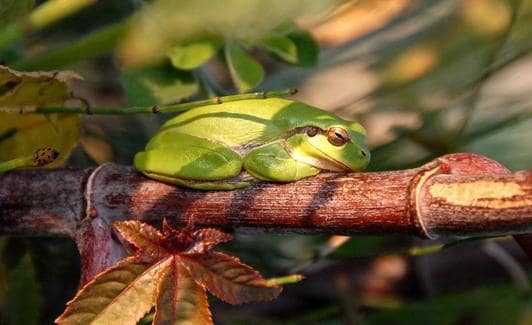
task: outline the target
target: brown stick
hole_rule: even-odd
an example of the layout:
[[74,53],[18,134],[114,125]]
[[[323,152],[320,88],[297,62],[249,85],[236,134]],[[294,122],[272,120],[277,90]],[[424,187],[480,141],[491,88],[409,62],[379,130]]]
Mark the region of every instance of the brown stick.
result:
[[[249,188],[235,191],[216,191],[204,192],[181,188],[148,179],[129,167],[111,164],[102,165],[94,171],[73,169],[16,171],[0,175],[0,232],[10,234],[75,236],[79,221],[87,214],[91,219],[102,217],[109,222],[116,220],[135,219],[156,223],[166,217],[182,225],[193,215],[197,225],[227,228],[247,228],[280,232],[329,233],[349,234],[360,233],[409,233],[433,238],[442,235],[506,235],[532,232],[532,171],[509,172],[499,164],[482,156],[467,154],[454,154],[441,157],[419,168],[401,171],[343,174],[324,173],[312,178],[288,184],[261,183]],[[89,180],[85,189],[85,181],[90,174]]]
[[444,156],[416,169],[386,172],[341,174],[324,173],[301,181],[287,184],[261,183],[242,190],[205,192],[186,189],[150,180],[129,167],[111,164],[102,165],[91,173],[86,170],[30,170],[10,172],[0,175],[0,233],[30,235],[61,235],[75,238],[81,251],[84,268],[92,270],[83,276],[85,280],[123,256],[125,252],[111,230],[111,223],[116,220],[135,219],[157,224],[166,216],[176,224],[184,224],[193,216],[197,226],[212,226],[230,229],[246,229],[281,232],[354,234],[359,233],[405,233],[431,238],[440,236],[509,235],[532,233],[532,171],[510,172],[495,161],[474,154],[454,154]]
[[85,205],[84,194],[86,181],[92,170],[74,169],[36,169],[34,170],[19,170],[0,174],[0,234],[32,236],[49,236],[54,235],[74,237],[79,223],[84,215]]

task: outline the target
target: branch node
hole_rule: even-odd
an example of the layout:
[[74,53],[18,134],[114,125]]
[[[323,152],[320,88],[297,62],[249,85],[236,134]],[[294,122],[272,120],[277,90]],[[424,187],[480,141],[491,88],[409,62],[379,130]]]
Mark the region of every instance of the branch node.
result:
[[73,92],[70,92],[70,98],[73,99],[79,100],[83,107],[87,115],[92,115],[93,113],[91,106],[88,100],[80,96],[75,95]]
[[424,222],[419,200],[420,200],[420,194],[423,186],[430,177],[439,172],[444,172],[450,170],[450,166],[443,167],[437,162],[431,162],[421,168],[414,178],[413,178],[409,188],[410,199],[408,203],[408,213],[411,221],[423,236],[430,239],[434,239],[436,236],[430,234]]

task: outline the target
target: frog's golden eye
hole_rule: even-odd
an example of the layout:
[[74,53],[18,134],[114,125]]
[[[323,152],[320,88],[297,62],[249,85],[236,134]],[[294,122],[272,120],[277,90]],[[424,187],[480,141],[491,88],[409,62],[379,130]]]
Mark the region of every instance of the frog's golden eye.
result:
[[345,143],[349,141],[349,135],[345,129],[338,127],[332,127],[328,130],[327,134],[327,138],[329,142],[333,145],[337,146],[341,146],[345,144]]

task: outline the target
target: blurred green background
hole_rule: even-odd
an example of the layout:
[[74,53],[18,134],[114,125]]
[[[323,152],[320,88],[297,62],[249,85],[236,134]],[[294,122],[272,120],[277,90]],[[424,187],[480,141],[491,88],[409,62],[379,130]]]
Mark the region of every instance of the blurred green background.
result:
[[[532,163],[532,1],[503,0],[421,1],[406,0],[314,1],[228,1],[221,12],[216,1],[162,1],[118,0],[100,1],[24,37],[0,53],[3,62],[21,70],[72,69],[86,79],[73,85],[75,94],[88,100],[95,107],[123,107],[176,102],[184,98],[198,99],[204,96],[229,94],[244,90],[231,74],[217,42],[237,42],[260,67],[252,67],[252,74],[263,68],[263,78],[255,82],[259,91],[298,87],[296,99],[359,121],[366,127],[372,155],[370,171],[412,168],[443,154],[454,152],[474,152],[493,158],[512,170],[529,169]],[[299,272],[306,276],[305,282],[287,286],[280,298],[270,303],[231,306],[210,298],[215,323],[298,324],[532,324],[530,297],[530,262],[511,238],[472,241],[419,256],[407,252],[410,247],[427,248],[453,240],[428,241],[402,236],[358,236],[353,238],[263,234],[238,234],[235,241],[223,247],[269,277]],[[0,324],[49,324],[62,312],[66,301],[75,295],[79,273],[79,259],[74,242],[60,238],[0,238]],[[80,141],[66,165],[86,168],[110,161],[127,165],[168,116],[84,116]],[[308,55],[293,62],[286,52],[272,51],[263,40],[271,36],[282,37],[302,29],[308,31],[320,47],[319,59],[314,62],[312,44],[301,45]],[[184,47],[197,39],[197,28],[205,28],[217,39],[191,55],[203,55],[207,58],[192,69],[184,69],[164,54],[173,46]],[[90,35],[98,35],[104,28],[116,38],[99,38],[90,44]],[[12,1],[0,1],[0,16],[11,5]],[[120,25],[134,14],[135,27]]]

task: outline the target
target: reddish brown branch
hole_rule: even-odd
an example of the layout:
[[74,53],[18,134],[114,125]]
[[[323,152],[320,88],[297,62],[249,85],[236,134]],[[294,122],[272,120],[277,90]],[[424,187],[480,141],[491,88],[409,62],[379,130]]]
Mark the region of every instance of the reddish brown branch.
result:
[[53,170],[42,169],[38,170],[21,170],[0,174],[0,234],[34,236],[44,236],[57,235],[74,237],[79,223],[84,214],[85,203],[84,196],[86,181],[90,174],[91,170],[73,169],[59,169]]
[[0,232],[10,234],[54,234],[74,236],[87,210],[90,221],[101,218],[108,222],[124,219],[134,219],[157,223],[165,216],[182,225],[194,215],[196,224],[229,228],[249,228],[282,232],[324,232],[348,234],[361,233],[409,233],[422,236],[457,235],[519,234],[532,232],[532,171],[510,172],[497,163],[484,157],[470,154],[454,154],[441,157],[419,168],[399,171],[344,174],[325,173],[302,181],[285,184],[262,183],[243,190],[202,192],[173,186],[148,179],[129,167],[111,164],[102,165],[94,171],[69,169],[16,171],[0,175]]
[[16,171],[0,175],[0,233],[29,235],[34,234],[66,235],[76,238],[86,266],[95,265],[94,270],[123,256],[124,252],[110,230],[110,223],[115,220],[136,219],[158,224],[165,216],[177,224],[183,224],[193,216],[198,226],[214,226],[229,229],[254,229],[281,232],[328,233],[348,234],[363,233],[405,233],[432,238],[443,235],[508,235],[532,233],[532,170],[511,173],[495,161],[474,154],[454,154],[441,157],[421,167],[408,170],[370,173],[337,174],[325,173],[302,181],[285,184],[262,183],[242,190],[201,192],[173,186],[148,179],[129,167],[111,164],[103,165],[93,171],[64,169],[54,170]]

